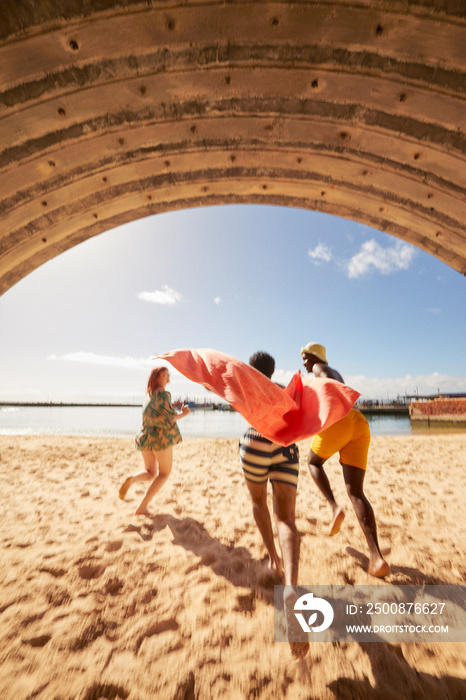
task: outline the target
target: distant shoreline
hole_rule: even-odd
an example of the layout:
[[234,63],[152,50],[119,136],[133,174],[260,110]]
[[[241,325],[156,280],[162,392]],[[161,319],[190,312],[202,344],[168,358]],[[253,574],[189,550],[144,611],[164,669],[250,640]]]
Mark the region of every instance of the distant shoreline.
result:
[[106,407],[104,408],[113,407],[141,407],[143,404],[135,403],[131,404],[123,403],[87,403],[65,402],[27,402],[19,401],[17,402],[0,402],[0,407],[50,407]]
[[[141,408],[143,404],[133,403],[87,403],[65,402],[19,402],[0,402],[0,408],[5,407],[9,408],[14,407],[30,407],[47,408],[52,407],[107,408],[120,408],[124,407],[133,408]],[[409,409],[407,405],[381,405],[373,406],[355,406],[361,413],[369,415],[392,415],[409,416]],[[196,410],[200,409],[209,410],[224,410],[235,411],[232,407],[226,404],[207,403],[209,404],[202,404],[190,405],[191,410]],[[177,402],[173,405],[177,406],[179,402]]]
[[[84,408],[121,408],[125,407],[132,408],[142,408],[144,402],[136,403],[98,403],[76,402],[27,402],[21,401],[5,402],[0,402],[0,408],[22,408],[26,407],[37,408],[53,408],[57,407],[62,408],[73,407]],[[193,410],[203,409],[208,410],[222,410],[235,411],[229,404],[218,403],[198,404],[193,402],[189,402],[190,409]],[[182,401],[173,401],[175,409],[181,405]]]

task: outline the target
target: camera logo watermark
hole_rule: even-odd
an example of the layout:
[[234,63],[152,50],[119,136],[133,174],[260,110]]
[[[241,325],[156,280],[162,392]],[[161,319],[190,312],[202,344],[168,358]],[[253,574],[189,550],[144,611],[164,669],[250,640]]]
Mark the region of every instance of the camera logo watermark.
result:
[[[334,618],[334,612],[332,607],[329,602],[322,598],[313,597],[315,595],[311,592],[303,595],[297,600],[294,606],[295,615],[303,631],[307,633],[312,632],[320,632],[329,628]],[[323,623],[316,627],[311,626],[317,621],[317,611],[322,612],[324,617]],[[297,610],[309,612],[313,611],[307,622],[301,612],[296,612]]]
[[437,585],[413,586],[380,585],[368,586],[319,586],[296,586],[291,597],[288,588],[285,602],[284,598],[285,586],[274,586],[275,596],[274,624],[275,642],[301,642],[312,641],[327,642],[346,641],[399,642],[466,642],[466,586]]

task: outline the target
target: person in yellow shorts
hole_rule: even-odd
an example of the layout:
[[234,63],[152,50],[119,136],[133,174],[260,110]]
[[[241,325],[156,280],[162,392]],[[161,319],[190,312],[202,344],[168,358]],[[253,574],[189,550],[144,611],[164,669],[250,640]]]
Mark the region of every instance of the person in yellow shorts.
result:
[[[344,511],[336,502],[327,476],[323,468],[324,463],[332,456],[338,452],[348,495],[350,499],[369,548],[369,562],[368,573],[380,578],[385,577],[390,571],[390,567],[383,557],[379,548],[374,511],[363,490],[363,486],[371,437],[368,422],[359,411],[352,409],[345,417],[313,438],[308,459],[309,470],[314,481],[328,502],[332,513],[332,522],[329,535],[338,534],[345,516]],[[325,347],[316,343],[308,343],[301,351],[303,364],[307,371],[317,377],[328,378],[344,383],[342,376],[338,371],[328,366]]]

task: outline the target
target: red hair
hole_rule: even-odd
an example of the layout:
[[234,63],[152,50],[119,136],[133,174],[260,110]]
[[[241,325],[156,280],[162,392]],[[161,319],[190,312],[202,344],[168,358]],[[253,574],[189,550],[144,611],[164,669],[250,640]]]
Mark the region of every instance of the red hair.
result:
[[160,376],[163,371],[168,371],[167,367],[158,367],[153,369],[149,377],[146,392],[149,394],[154,393],[156,389],[160,387]]

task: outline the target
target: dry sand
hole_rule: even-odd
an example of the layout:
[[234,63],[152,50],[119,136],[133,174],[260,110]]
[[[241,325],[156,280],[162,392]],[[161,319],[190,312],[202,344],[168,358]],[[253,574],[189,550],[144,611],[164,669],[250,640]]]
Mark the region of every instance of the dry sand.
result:
[[[236,440],[187,440],[175,448],[174,473],[153,503],[154,518],[132,515],[145,487],[137,484],[122,503],[117,491],[127,473],[141,470],[142,460],[131,439],[36,437],[0,437],[1,476],[0,697],[4,700],[94,700],[98,698],[160,699],[261,698],[319,699],[466,698],[465,643],[313,643],[304,662],[293,661],[287,644],[273,642],[273,593],[260,562],[265,553],[252,517],[248,494],[241,474]],[[386,582],[396,584],[465,584],[465,477],[466,434],[373,438],[365,489],[376,511],[381,548],[393,568]],[[350,506],[339,536],[327,537],[328,512],[305,467],[309,443],[300,443],[301,461],[296,520],[302,535],[300,582],[304,584],[381,584],[366,575],[366,544]],[[328,473],[342,504],[348,505],[337,459],[331,458]]]

